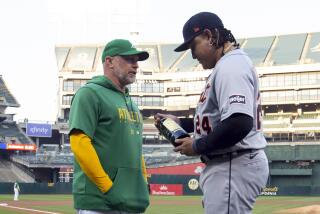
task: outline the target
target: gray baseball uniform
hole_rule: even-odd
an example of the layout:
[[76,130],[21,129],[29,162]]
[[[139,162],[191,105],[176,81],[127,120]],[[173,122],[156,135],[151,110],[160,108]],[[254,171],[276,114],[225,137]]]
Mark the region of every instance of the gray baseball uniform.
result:
[[253,127],[249,134],[241,141],[229,148],[217,150],[211,154],[210,160],[206,163],[206,167],[201,174],[200,179],[200,185],[204,194],[204,207],[207,214],[217,213],[221,214],[228,213],[239,213],[243,214],[250,213],[256,198],[267,181],[268,175],[268,162],[263,149],[266,145],[266,141],[261,130],[261,111],[260,98],[257,75],[254,67],[248,56],[240,48],[227,53],[219,60],[208,79],[204,89],[200,97],[196,110],[194,121],[195,130],[194,135],[196,139],[203,137],[210,133],[217,125],[217,124],[235,113],[242,113],[251,116],[254,121]]

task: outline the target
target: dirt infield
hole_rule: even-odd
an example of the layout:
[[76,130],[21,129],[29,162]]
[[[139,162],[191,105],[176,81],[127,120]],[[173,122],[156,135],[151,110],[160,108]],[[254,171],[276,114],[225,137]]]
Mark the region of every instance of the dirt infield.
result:
[[275,212],[275,214],[319,214],[320,212],[320,205],[313,205],[311,206],[302,207],[296,208],[283,210]]
[[[320,201],[301,201],[293,200],[287,199],[289,200],[282,200],[276,201],[278,200],[262,201],[258,201],[259,205],[273,205],[278,204],[280,205],[286,203],[284,204],[290,205],[294,205],[298,204],[302,206],[315,205],[315,206],[319,205],[320,207]],[[320,214],[320,212],[318,213]]]

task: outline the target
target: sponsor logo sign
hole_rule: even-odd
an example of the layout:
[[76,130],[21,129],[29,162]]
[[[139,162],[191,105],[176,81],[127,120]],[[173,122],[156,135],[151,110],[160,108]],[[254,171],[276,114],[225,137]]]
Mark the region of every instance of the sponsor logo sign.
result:
[[189,189],[194,190],[198,189],[199,185],[199,183],[197,179],[190,179],[188,183],[188,185]]
[[32,151],[36,150],[36,145],[32,144],[7,144],[7,150],[21,150]]
[[278,187],[267,187],[263,188],[261,194],[259,195],[270,196],[276,196],[278,191]]
[[150,188],[152,196],[153,195],[169,195],[171,196],[182,195],[183,189],[183,185],[181,184],[150,184]]
[[43,124],[31,123],[27,123],[26,128],[26,133],[28,136],[37,137],[49,137],[49,139],[52,135],[52,125],[50,124]]

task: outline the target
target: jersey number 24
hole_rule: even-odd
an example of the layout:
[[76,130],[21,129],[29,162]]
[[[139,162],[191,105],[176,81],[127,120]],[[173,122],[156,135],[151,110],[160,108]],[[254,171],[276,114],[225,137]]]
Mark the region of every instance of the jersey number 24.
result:
[[203,131],[207,133],[205,134],[209,134],[211,131],[212,130],[210,125],[208,116],[203,116],[201,119],[199,115],[197,115],[196,118],[196,130],[197,134],[201,135],[201,127]]

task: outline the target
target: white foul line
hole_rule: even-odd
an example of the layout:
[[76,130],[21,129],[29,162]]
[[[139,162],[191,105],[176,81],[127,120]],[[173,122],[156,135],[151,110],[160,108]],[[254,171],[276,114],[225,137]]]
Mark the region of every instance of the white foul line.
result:
[[53,214],[60,214],[60,213],[45,211],[38,210],[25,208],[18,207],[12,206],[5,204],[0,204],[0,206],[5,207],[17,209],[36,212],[42,213]]

